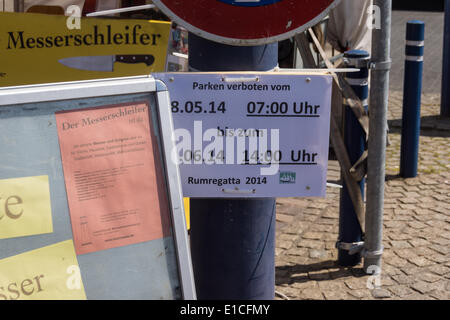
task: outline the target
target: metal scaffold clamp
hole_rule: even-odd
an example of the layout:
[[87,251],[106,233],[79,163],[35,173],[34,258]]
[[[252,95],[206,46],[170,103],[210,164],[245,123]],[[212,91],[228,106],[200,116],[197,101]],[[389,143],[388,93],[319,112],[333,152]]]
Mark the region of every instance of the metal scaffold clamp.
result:
[[355,68],[369,68],[370,64],[372,63],[369,56],[366,57],[360,56],[356,58],[352,57],[344,56],[343,60],[345,65],[351,66]]
[[337,242],[336,243],[336,248],[341,250],[345,250],[349,252],[349,255],[354,255],[360,253],[364,250],[364,241],[349,243],[339,241]]
[[389,61],[383,61],[377,62],[371,61],[369,64],[369,69],[374,70],[387,71],[391,70],[392,62],[392,60],[387,60]]
[[361,255],[365,258],[376,258],[381,257],[384,251],[384,247],[382,246],[383,247],[379,250],[375,251],[368,251],[367,249],[363,249]]

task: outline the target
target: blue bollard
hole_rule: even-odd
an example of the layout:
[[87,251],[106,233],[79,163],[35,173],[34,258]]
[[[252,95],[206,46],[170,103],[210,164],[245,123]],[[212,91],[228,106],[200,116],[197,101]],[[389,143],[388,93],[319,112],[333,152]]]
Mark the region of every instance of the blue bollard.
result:
[[443,56],[442,84],[441,93],[441,117],[450,117],[450,0],[445,0],[445,20],[444,33]]
[[417,176],[420,132],[420,116],[422,88],[423,66],[424,44],[425,26],[424,22],[415,20],[408,22],[407,26],[406,43],[406,55],[404,81],[403,109],[402,122],[401,153],[400,158],[400,176],[404,178],[412,178]]
[[[360,244],[363,240],[363,233],[345,183],[341,191],[340,202],[339,227],[339,237],[337,246],[338,250],[338,264],[341,266],[355,266],[361,262],[361,254],[358,252],[354,253],[349,251],[354,245]],[[369,93],[368,78],[369,74],[368,63],[370,59],[370,53],[360,50],[353,50],[345,53],[344,57],[349,67],[359,68],[360,72],[354,72],[346,74],[346,80],[360,99],[367,111],[368,108],[368,99]],[[355,164],[360,158],[364,152],[366,144],[366,134],[349,106],[344,106],[344,139],[349,157],[352,164]],[[365,178],[359,182],[361,193],[364,198],[364,190]]]
[[[190,221],[191,227],[190,234],[193,268],[198,300],[273,300],[275,293],[275,198],[266,199],[190,199]],[[276,67],[278,62],[278,43],[268,45],[247,47],[229,46],[204,39],[189,33],[189,63],[191,71],[267,71]]]

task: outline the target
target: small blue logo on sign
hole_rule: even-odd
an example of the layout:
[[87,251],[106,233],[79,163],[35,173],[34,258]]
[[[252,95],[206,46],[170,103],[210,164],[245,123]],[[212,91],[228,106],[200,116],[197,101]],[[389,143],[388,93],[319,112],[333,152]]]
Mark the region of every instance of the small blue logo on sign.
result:
[[218,1],[232,5],[239,6],[249,7],[253,7],[269,5],[282,1],[283,0],[218,0]]

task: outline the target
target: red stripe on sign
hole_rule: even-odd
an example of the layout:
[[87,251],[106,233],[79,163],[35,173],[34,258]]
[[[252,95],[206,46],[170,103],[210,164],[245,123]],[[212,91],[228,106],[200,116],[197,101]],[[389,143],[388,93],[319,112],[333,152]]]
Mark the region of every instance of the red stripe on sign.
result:
[[[170,10],[172,14],[183,20],[188,24],[206,32],[222,37],[236,39],[255,39],[268,38],[281,35],[292,31],[298,29],[317,17],[329,7],[336,0],[283,0],[273,4],[254,7],[249,7],[235,6],[215,0],[198,0],[194,1],[176,0],[158,0],[154,3],[160,2]],[[189,26],[184,26],[189,29]]]

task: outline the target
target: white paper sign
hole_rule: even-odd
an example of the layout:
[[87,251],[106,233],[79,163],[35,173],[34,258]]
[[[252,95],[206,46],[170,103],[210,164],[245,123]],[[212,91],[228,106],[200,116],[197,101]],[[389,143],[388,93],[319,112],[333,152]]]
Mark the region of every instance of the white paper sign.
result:
[[211,197],[218,198],[305,197],[325,197],[329,141],[332,77],[327,75],[298,75],[274,73],[253,74],[169,73],[162,73],[152,75],[166,84],[169,90],[176,140],[176,149],[172,153],[172,161],[179,161],[184,196],[203,198]]

